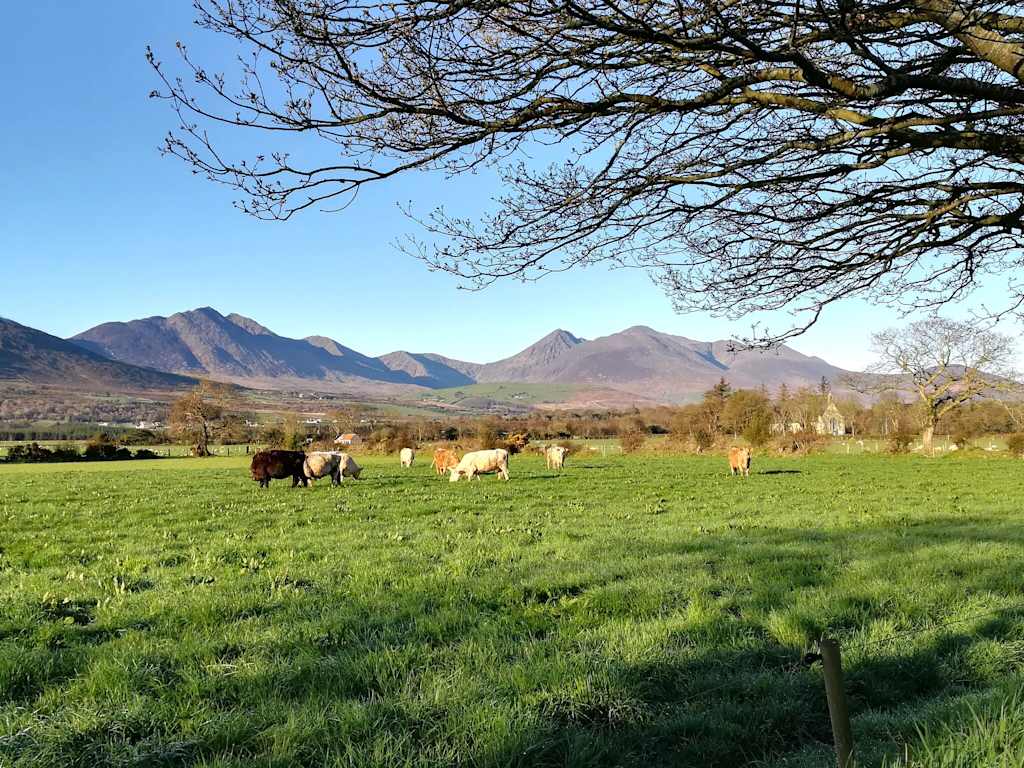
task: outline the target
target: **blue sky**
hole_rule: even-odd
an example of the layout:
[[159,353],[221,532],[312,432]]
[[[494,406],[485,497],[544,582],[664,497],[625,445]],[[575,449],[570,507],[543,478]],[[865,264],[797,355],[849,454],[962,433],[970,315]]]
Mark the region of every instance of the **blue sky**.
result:
[[[0,293],[0,315],[66,337],[100,322],[166,314],[203,305],[246,314],[285,336],[327,335],[370,355],[402,348],[483,362],[510,355],[558,326],[590,339],[639,324],[699,339],[726,338],[749,330],[749,322],[732,323],[702,315],[676,315],[667,299],[643,272],[595,269],[547,278],[537,283],[506,282],[477,293],[459,290],[453,277],[429,272],[423,264],[397,251],[391,243],[417,227],[400,213],[395,203],[413,200],[424,213],[441,201],[456,213],[476,213],[499,188],[488,173],[453,182],[425,174],[366,191],[342,214],[307,213],[284,224],[250,220],[231,206],[233,192],[193,176],[181,162],[159,156],[158,145],[175,120],[167,105],[147,98],[157,83],[143,56],[148,43],[167,64],[173,64],[175,40],[183,40],[204,62],[228,59],[233,49],[193,27],[191,4],[180,0],[89,3],[82,0],[35,0],[5,9],[9,31],[0,54],[0,80],[7,107],[0,123],[0,145],[6,149],[0,196],[0,264],[9,281]],[[868,363],[869,332],[900,321],[893,313],[857,301],[837,307],[793,346],[847,368]]]

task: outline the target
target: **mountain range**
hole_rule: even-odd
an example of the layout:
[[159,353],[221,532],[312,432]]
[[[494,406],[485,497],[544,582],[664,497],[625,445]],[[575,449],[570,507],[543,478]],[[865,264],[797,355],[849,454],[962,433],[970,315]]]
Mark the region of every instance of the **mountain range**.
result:
[[[588,341],[559,328],[513,356],[489,363],[466,362],[434,353],[397,351],[378,357],[367,356],[329,337],[316,335],[297,340],[279,335],[252,319],[206,307],[171,315],[97,325],[65,341],[35,330],[38,348],[66,356],[57,369],[72,371],[69,380],[98,382],[101,369],[121,383],[147,380],[160,387],[179,386],[185,377],[206,377],[264,389],[300,388],[388,395],[502,382],[541,384],[569,384],[594,390],[610,391],[645,402],[677,402],[692,398],[724,377],[735,387],[766,387],[815,385],[824,377],[834,381],[846,372],[819,358],[807,356],[785,346],[768,352],[734,351],[727,341],[704,342],[639,326]],[[14,328],[32,330],[7,321],[0,331],[0,378],[32,378],[32,355],[16,359],[7,351]],[[54,378],[52,367],[36,371],[39,377]],[[26,336],[20,346],[32,343]]]

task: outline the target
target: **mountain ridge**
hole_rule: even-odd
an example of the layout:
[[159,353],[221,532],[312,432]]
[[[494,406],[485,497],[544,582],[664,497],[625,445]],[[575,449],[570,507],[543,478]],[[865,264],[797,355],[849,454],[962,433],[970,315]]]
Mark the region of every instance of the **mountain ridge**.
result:
[[477,383],[562,383],[616,390],[666,402],[679,402],[707,389],[724,376],[736,387],[814,386],[824,377],[834,380],[847,372],[823,360],[784,346],[772,351],[735,350],[729,341],[701,341],[639,325],[588,341],[560,327],[513,355],[488,363],[462,361],[436,353],[399,350],[377,357],[365,355],[327,336],[313,335],[298,340],[280,336],[256,321],[235,313],[223,315],[208,306],[162,318],[158,316],[120,323],[104,323],[72,337],[72,342],[116,360],[187,375],[201,375],[261,388],[291,385],[397,391],[452,388]]
[[195,385],[197,381],[192,378],[116,361],[63,339],[0,316],[0,379],[32,382],[38,384],[56,384],[116,391],[158,390],[173,390]]

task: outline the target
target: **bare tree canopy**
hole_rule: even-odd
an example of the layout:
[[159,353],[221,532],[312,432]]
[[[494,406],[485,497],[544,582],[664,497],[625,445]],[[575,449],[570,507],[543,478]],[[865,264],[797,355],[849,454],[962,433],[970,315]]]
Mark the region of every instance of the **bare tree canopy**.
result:
[[190,444],[193,455],[203,457],[210,455],[209,444],[224,413],[224,403],[230,389],[225,385],[203,379],[194,389],[173,401],[169,417],[169,427],[173,435]]
[[[342,209],[360,187],[418,169],[460,174],[485,165],[499,169],[506,192],[492,213],[473,222],[439,210],[424,218],[432,245],[409,245],[431,265],[479,286],[504,277],[528,278],[597,262],[653,269],[680,310],[697,309],[733,317],[760,310],[804,310],[787,336],[809,326],[828,304],[853,294],[924,309],[965,297],[983,273],[1013,274],[1021,268],[1024,239],[1024,8],[1009,0],[537,0],[530,2],[323,0],[196,0],[199,25],[237,40],[247,52],[235,74],[210,73],[181,46],[185,76],[172,73],[150,54],[164,87],[153,95],[170,100],[182,121],[164,147],[208,177],[241,191],[240,208],[260,218],[285,219],[306,208]],[[214,124],[248,127],[270,143],[264,154],[234,159],[206,131]],[[313,135],[330,154],[326,163],[307,163],[309,144],[287,142],[289,134]],[[543,144],[550,164],[540,169],[523,157]],[[1010,312],[1024,302],[1024,286],[1012,285]]]
[[902,329],[889,329],[872,335],[872,344],[878,360],[867,371],[878,376],[869,387],[861,386],[862,391],[872,388],[877,392],[905,388],[912,391],[924,409],[923,447],[930,452],[935,426],[940,418],[964,404],[981,397],[1020,391],[1015,368],[1015,343],[1012,338],[973,324],[937,317],[931,317],[913,323]]

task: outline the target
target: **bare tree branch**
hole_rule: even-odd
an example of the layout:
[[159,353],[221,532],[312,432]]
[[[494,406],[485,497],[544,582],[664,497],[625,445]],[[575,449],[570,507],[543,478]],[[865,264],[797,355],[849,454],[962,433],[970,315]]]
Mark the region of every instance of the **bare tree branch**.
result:
[[[181,120],[163,147],[202,174],[241,192],[240,209],[260,218],[287,219],[306,208],[343,209],[360,187],[417,170],[462,174],[484,166],[498,170],[507,190],[493,212],[474,222],[439,209],[421,218],[430,242],[409,241],[404,248],[477,288],[506,277],[528,279],[596,263],[654,270],[678,308],[736,316],[759,310],[803,310],[793,327],[759,339],[771,343],[807,328],[833,302],[855,294],[908,309],[933,309],[967,296],[985,274],[1012,274],[1023,266],[1024,211],[1024,13],[1010,0],[783,0],[584,0],[513,2],[330,0],[195,0],[199,26],[236,40],[246,53],[233,76],[208,72],[181,46],[182,75],[173,75],[150,53],[163,86],[153,96],[169,101]],[[211,136],[226,127],[249,130],[273,143],[273,150],[250,159],[231,159]],[[542,169],[525,160],[524,151],[541,146],[555,160]]]

